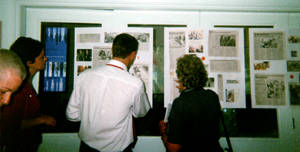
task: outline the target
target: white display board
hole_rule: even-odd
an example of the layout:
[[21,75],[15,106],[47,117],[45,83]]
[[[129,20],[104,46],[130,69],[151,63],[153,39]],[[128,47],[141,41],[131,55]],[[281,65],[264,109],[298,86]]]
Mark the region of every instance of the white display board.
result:
[[219,95],[220,103],[223,108],[246,108],[245,99],[245,84],[244,47],[243,30],[235,28],[210,28],[212,29],[204,28],[195,29],[185,28],[165,28],[165,35],[164,44],[165,48],[164,57],[164,80],[165,80],[164,84],[165,90],[164,105],[166,108],[168,104],[173,102],[174,99],[179,96],[179,91],[176,87],[176,59],[186,54],[195,54],[200,58],[201,58],[207,69],[209,80],[205,89],[210,89],[214,91]]
[[112,57],[111,51],[113,39],[120,33],[127,33],[133,36],[138,40],[139,44],[138,52],[134,63],[129,70],[129,73],[135,76],[140,78],[145,84],[146,90],[151,106],[153,105],[152,98],[152,84],[153,62],[153,28],[129,28],[116,30],[108,29],[108,30],[100,28],[75,28],[75,39],[74,62],[74,85],[76,80],[80,73],[87,69],[99,66],[105,65]]
[[286,79],[287,69],[286,58],[287,60],[287,52],[286,45],[287,43],[286,30],[280,29],[249,29],[250,43],[250,69],[251,91],[251,97],[252,107],[257,108],[275,108],[279,106],[286,106],[290,103],[288,101],[287,90],[287,83]]

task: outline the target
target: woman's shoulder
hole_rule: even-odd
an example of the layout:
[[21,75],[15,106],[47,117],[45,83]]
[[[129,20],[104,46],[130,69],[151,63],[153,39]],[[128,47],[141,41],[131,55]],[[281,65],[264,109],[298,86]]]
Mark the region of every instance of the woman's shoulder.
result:
[[210,89],[203,89],[207,94],[216,95],[218,94],[214,91]]

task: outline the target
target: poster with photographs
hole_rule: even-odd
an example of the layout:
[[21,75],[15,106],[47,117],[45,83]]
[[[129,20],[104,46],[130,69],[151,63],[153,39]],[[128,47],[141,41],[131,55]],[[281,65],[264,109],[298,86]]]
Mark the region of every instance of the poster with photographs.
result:
[[209,74],[214,75],[217,83],[216,87],[213,90],[219,95],[220,103],[223,108],[246,108],[245,89],[245,76],[244,53],[244,39],[243,30],[238,28],[212,28],[208,30],[208,51],[206,55],[206,59],[208,63],[208,67],[207,70]]
[[287,70],[288,69],[292,72],[299,70],[297,62],[287,62],[288,53],[287,48],[287,34],[286,30],[280,29],[249,29],[250,43],[250,48],[249,52],[250,62],[250,73],[251,97],[252,107],[259,108],[275,108],[279,106],[285,106],[289,105],[288,98]]
[[300,79],[299,75],[300,73],[300,30],[299,28],[297,29],[289,29],[288,32],[287,37],[288,41],[287,46],[287,62],[286,60],[287,68],[287,74],[286,74],[288,86],[288,98],[290,105],[300,105]]
[[209,31],[209,50],[208,54],[209,56],[220,57],[238,57],[239,53],[240,50],[238,50],[239,46],[239,31],[237,30],[233,30],[223,29],[225,30],[217,29],[212,29],[210,30]]
[[64,92],[66,89],[66,84],[67,54],[67,37],[68,31],[66,27],[46,27],[45,48],[45,55],[48,59],[46,63],[45,62],[44,76],[44,80],[43,91],[46,92]]
[[94,28],[75,28],[75,40],[74,67],[74,83],[79,75],[86,70],[96,68],[100,66],[104,66],[112,59],[112,55],[111,50],[113,41],[115,37],[119,34],[123,33],[127,33],[135,37],[139,41],[139,46],[135,61],[129,70],[129,73],[134,76],[138,77],[144,82],[149,100],[152,106],[152,88],[153,50],[153,28],[130,28],[119,30],[112,29]]
[[188,51],[187,53],[193,54],[204,53],[206,50],[206,45],[207,47],[206,43],[207,43],[205,38],[206,30],[202,29],[190,29],[186,32],[188,32],[188,42],[187,40],[188,44]]
[[177,86],[176,79],[177,81],[176,70],[176,60],[180,57],[186,54],[187,46],[186,42],[187,32],[187,28],[165,28],[164,31],[164,107],[168,107],[168,105],[172,103],[175,98],[179,96],[179,90],[175,87]]
[[92,51],[94,46],[99,46],[99,45],[103,39],[101,39],[103,34],[102,33],[101,28],[93,27],[90,28],[75,28],[75,41],[74,60],[74,83],[75,85],[76,78],[83,72],[88,69],[94,68],[93,67],[93,63],[92,59],[95,59],[92,56],[96,54]]
[[265,74],[255,74],[254,80],[255,86],[255,105],[258,106],[266,106],[264,107],[271,106],[276,106],[285,105],[286,103],[286,91],[285,78],[284,74],[280,74],[274,75],[276,74],[271,75]]
[[153,89],[153,39],[153,29],[151,28],[127,28],[124,32],[128,33],[135,37],[138,40],[139,44],[138,52],[135,61],[129,70],[129,72],[133,75],[138,77],[144,82],[146,89],[147,94],[151,105],[152,107]]
[[164,57],[164,84],[165,90],[164,105],[166,108],[168,104],[173,102],[174,99],[179,96],[179,90],[175,87],[177,86],[176,65],[177,59],[185,54],[196,54],[203,62],[208,72],[208,80],[205,89],[209,89],[214,91],[219,95],[220,103],[223,108],[246,108],[245,99],[245,86],[244,53],[238,53],[244,51],[243,38],[243,33],[242,29],[236,29],[232,28],[228,29],[212,29],[200,28],[196,29],[186,28],[165,28],[164,44],[165,48]]

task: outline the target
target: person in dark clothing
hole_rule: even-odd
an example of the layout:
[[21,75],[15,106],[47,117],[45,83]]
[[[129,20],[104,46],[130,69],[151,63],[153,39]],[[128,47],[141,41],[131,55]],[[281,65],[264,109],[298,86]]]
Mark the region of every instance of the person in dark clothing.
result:
[[45,55],[43,44],[39,41],[28,37],[20,37],[11,45],[10,50],[16,53],[20,58],[25,66],[28,74],[18,91],[14,93],[11,100],[16,105],[21,105],[22,109],[21,115],[17,115],[13,114],[15,110],[10,105],[6,106],[7,114],[11,113],[11,117],[17,120],[21,120],[20,125],[20,129],[16,132],[16,136],[8,148],[7,146],[8,151],[29,152],[34,152],[38,151],[38,147],[42,141],[42,137],[41,126],[43,125],[52,126],[56,126],[56,121],[54,117],[42,114],[40,110],[40,101],[34,88],[32,82],[34,75],[39,71],[44,69],[47,58]]
[[176,98],[173,102],[169,118],[166,124],[162,119],[159,124],[163,142],[167,150],[171,152],[183,152],[200,151],[219,152],[223,151],[219,143],[220,135],[219,131],[221,119],[221,108],[217,94],[211,90],[205,90],[204,87],[208,79],[205,67],[200,58],[195,55],[185,55],[177,60],[177,65],[176,72],[178,79],[177,83],[180,84],[176,87],[181,91],[180,96]]

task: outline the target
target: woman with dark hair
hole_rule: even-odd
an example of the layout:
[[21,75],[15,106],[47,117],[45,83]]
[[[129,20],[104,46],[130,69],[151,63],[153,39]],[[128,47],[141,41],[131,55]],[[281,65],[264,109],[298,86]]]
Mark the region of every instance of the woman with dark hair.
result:
[[219,144],[219,140],[220,136],[219,129],[221,117],[221,109],[218,97],[216,93],[210,90],[205,90],[204,88],[208,79],[207,72],[200,58],[195,55],[185,55],[177,60],[177,65],[176,72],[178,79],[178,84],[177,88],[181,91],[180,96],[176,98],[173,102],[169,118],[167,124],[163,121],[160,121],[160,133],[161,133],[163,142],[167,150],[171,152],[192,152],[190,151],[218,152],[223,151]]
[[21,130],[16,139],[15,144],[13,148],[17,149],[17,151],[26,152],[36,152],[41,141],[41,136],[40,125],[46,125],[55,126],[56,121],[53,117],[40,114],[40,102],[37,96],[37,94],[32,85],[32,80],[34,75],[39,71],[44,69],[47,58],[45,57],[45,53],[44,48],[42,43],[38,41],[31,38],[24,37],[20,37],[11,45],[10,50],[11,50],[18,54],[25,66],[28,74],[25,81],[23,83],[18,92],[15,93],[12,99],[12,102],[21,102],[24,104],[22,120],[21,125]]

